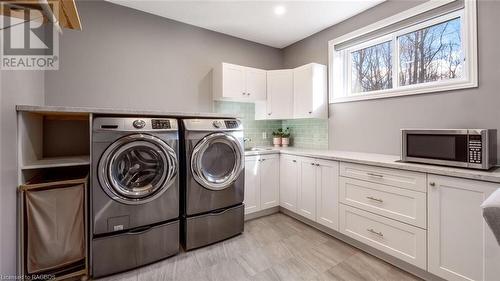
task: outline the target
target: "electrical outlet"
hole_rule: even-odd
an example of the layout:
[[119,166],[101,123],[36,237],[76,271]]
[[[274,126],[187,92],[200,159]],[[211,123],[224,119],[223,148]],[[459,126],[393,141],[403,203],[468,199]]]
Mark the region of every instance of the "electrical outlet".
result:
[[262,132],[262,139],[265,139],[263,140],[267,139],[267,132],[263,131],[265,132]]

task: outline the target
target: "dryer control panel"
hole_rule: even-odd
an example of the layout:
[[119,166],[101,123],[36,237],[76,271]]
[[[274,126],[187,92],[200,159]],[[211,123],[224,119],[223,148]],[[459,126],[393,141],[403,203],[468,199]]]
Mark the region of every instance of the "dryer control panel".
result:
[[191,131],[239,131],[243,130],[243,127],[241,121],[237,119],[184,119],[182,121],[186,130]]
[[95,117],[93,123],[93,130],[96,131],[108,130],[117,131],[133,131],[137,132],[146,131],[178,131],[178,124],[176,119],[170,118],[152,118],[130,117]]

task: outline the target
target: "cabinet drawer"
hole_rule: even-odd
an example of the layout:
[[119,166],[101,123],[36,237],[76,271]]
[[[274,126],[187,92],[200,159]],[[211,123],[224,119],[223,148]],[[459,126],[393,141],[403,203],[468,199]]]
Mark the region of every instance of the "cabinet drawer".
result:
[[426,192],[426,174],[422,173],[402,170],[387,168],[358,164],[342,162],[340,166],[340,172],[341,176],[373,182],[414,190],[422,192]]
[[361,210],[341,204],[340,205],[340,232],[350,237],[418,267],[426,270],[426,231],[391,219],[386,218]]
[[420,227],[426,229],[426,195],[425,193],[408,190],[386,185],[378,184],[344,177],[340,177],[340,201],[345,204],[378,214],[387,217]]

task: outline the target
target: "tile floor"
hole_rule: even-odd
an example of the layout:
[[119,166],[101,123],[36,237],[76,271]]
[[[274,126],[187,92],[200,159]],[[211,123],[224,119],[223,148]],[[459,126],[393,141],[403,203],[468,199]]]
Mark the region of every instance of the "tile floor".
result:
[[154,280],[187,280],[191,281],[202,280],[214,281],[219,280],[233,281],[238,280],[336,280],[354,281],[363,280],[391,281],[416,280],[420,279],[374,257],[364,253],[338,240],[283,214],[276,214],[246,222],[244,234],[214,245],[189,252],[185,252],[168,259],[139,269],[101,279],[106,281],[117,280],[133,281]]

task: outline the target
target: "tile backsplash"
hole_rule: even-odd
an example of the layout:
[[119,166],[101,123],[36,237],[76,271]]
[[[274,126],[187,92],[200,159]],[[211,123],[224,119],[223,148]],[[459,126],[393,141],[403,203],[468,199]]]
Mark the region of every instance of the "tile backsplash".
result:
[[245,130],[245,137],[251,140],[245,144],[247,147],[260,146],[267,146],[272,145],[272,132],[279,128],[290,128],[291,134],[291,146],[305,148],[328,149],[328,121],[321,119],[306,119],[284,120],[255,120],[255,103],[230,102],[224,101],[214,101],[214,112],[223,113],[236,114],[240,116]]

